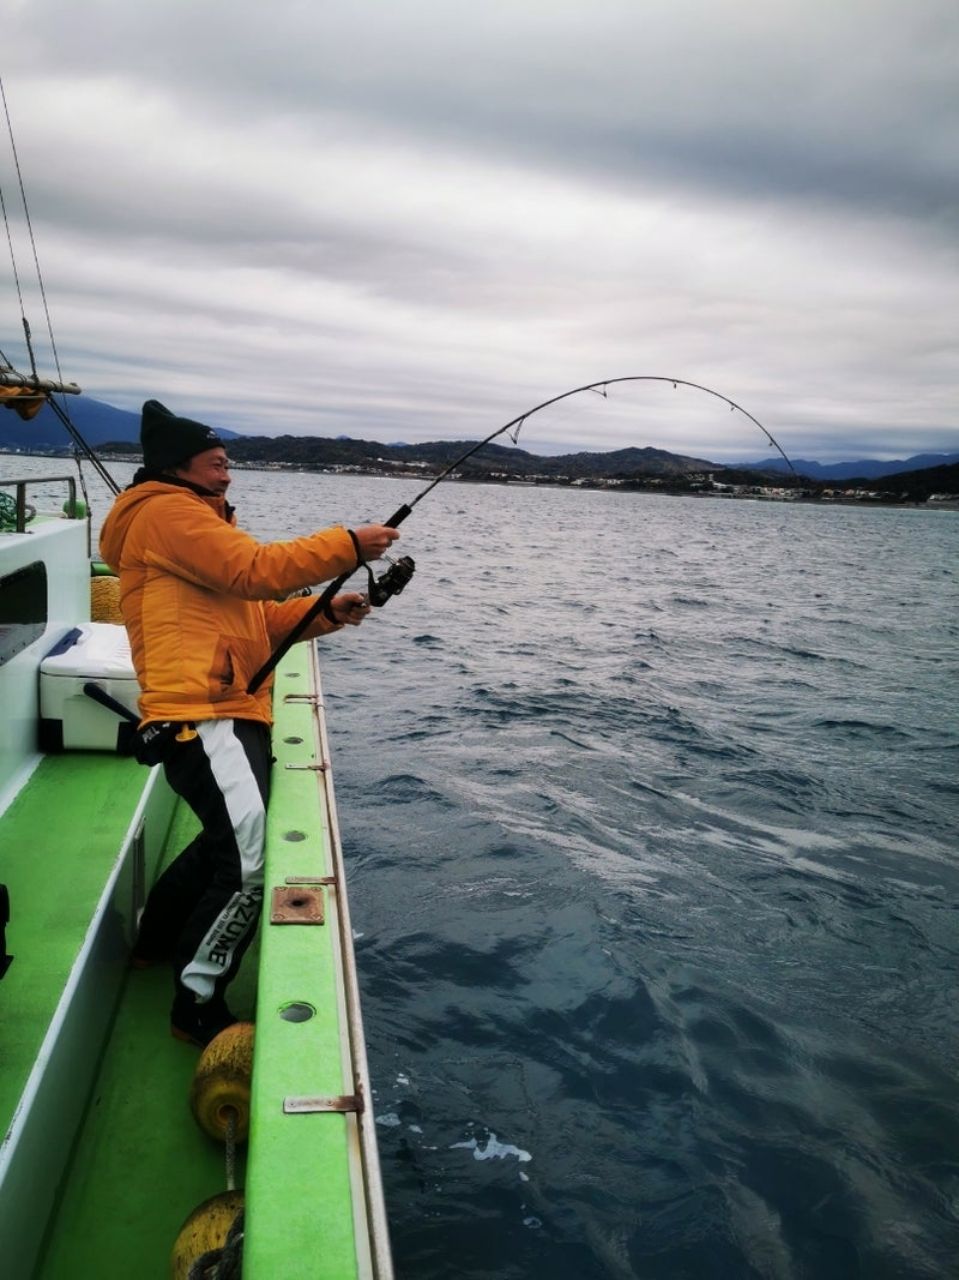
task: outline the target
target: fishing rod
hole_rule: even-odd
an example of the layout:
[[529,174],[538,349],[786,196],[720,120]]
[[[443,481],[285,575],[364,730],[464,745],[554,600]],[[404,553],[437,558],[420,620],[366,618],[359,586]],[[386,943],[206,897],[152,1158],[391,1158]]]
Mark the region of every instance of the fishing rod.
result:
[[[409,517],[415,508],[433,489],[482,448],[501,435],[509,433],[514,444],[518,443],[519,433],[529,417],[559,402],[587,391],[592,391],[606,398],[608,387],[621,383],[647,381],[671,383],[674,389],[684,386],[704,392],[724,402],[732,410],[741,413],[759,429],[781,456],[792,474],[798,477],[789,458],[774,437],[758,419],[730,398],[706,386],[683,379],[654,375],[630,375],[600,380],[574,388],[546,400],[490,433],[487,437],[472,445],[444,469],[407,504],[400,506],[384,524],[394,529]],[[248,693],[255,693],[293,645],[303,634],[320,612],[332,619],[330,603],[343,584],[362,566],[366,568],[369,580],[369,603],[380,608],[393,596],[400,593],[412,577],[415,566],[410,557],[402,557],[391,564],[391,568],[377,580],[366,562],[359,561],[355,569],[343,574],[327,585],[320,596],[280,643],[253,677],[248,687]]]

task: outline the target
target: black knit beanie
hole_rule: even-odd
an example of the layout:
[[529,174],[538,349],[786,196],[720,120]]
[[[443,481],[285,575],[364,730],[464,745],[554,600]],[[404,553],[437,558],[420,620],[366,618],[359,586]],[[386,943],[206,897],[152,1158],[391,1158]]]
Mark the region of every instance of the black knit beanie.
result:
[[212,428],[189,419],[176,416],[157,400],[150,400],[143,404],[140,436],[143,452],[144,469],[153,472],[171,470],[187,462],[196,454],[218,447],[223,447],[223,442]]

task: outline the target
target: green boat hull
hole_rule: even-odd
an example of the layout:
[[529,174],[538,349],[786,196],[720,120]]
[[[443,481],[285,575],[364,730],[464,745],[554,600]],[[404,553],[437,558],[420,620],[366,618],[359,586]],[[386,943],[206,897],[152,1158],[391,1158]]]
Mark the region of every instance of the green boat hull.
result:
[[[170,1036],[168,1018],[173,983],[167,967],[133,971],[127,964],[138,912],[154,877],[196,833],[196,820],[169,790],[162,776],[106,750],[45,755],[21,786],[14,772],[0,782],[16,793],[0,814],[0,881],[9,887],[12,909],[7,941],[14,959],[0,985],[3,1024],[0,1105],[6,1135],[0,1155],[0,1255],[12,1280],[109,1280],[111,1276],[166,1277],[180,1226],[199,1204],[227,1188],[224,1148],[195,1124],[188,1100],[198,1053]],[[236,1181],[247,1197],[242,1267],[245,1280],[290,1277],[318,1280],[392,1276],[346,890],[315,648],[300,644],[276,671],[273,788],[268,824],[264,913],[258,936],[229,995],[236,1014],[256,1022],[249,1146],[238,1154]],[[38,659],[27,651],[0,665],[0,697],[27,714],[37,697],[18,692],[36,673]],[[85,550],[66,521],[26,550],[77,562],[74,576],[90,574]],[[89,616],[77,598],[36,643],[45,652],[69,626]],[[23,559],[22,535],[0,536],[0,570]]]

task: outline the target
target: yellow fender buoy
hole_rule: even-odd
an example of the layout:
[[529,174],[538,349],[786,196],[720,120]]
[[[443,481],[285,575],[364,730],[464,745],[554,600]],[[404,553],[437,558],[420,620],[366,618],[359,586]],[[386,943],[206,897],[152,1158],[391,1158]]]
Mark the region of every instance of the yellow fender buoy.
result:
[[217,1035],[205,1048],[198,1061],[191,1086],[190,1103],[195,1119],[204,1131],[218,1141],[226,1141],[231,1108],[235,1115],[235,1138],[237,1142],[245,1140],[249,1130],[254,1031],[254,1023],[240,1023],[231,1025]]
[[123,623],[123,618],[120,608],[119,578],[110,576],[93,576],[91,580],[91,619],[96,622]]
[[171,1280],[187,1280],[193,1264],[208,1251],[222,1249],[226,1243],[230,1229],[237,1215],[244,1208],[244,1197],[242,1192],[234,1190],[221,1193],[206,1200],[193,1211],[183,1225],[175,1242],[171,1257]]

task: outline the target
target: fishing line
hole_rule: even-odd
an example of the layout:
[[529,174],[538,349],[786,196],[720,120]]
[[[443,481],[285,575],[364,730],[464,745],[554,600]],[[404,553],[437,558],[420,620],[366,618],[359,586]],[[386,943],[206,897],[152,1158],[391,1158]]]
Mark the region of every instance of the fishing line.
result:
[[[383,523],[388,527],[398,527],[433,489],[482,448],[504,433],[509,433],[513,443],[517,443],[521,429],[532,415],[573,396],[590,390],[608,399],[608,387],[629,382],[650,381],[670,383],[675,390],[680,386],[690,387],[715,397],[743,415],[765,435],[770,445],[777,450],[794,476],[798,477],[789,458],[774,437],[757,418],[728,397],[703,385],[683,379],[654,375],[629,375],[601,380],[580,386],[550,398],[513,419],[473,445],[437,475],[410,503],[402,505]],[[341,575],[328,585],[320,596],[280,643],[248,684],[248,693],[255,693],[293,645],[321,612],[328,617],[332,617],[330,603],[343,584],[360,568],[358,563],[357,568]],[[370,603],[380,607],[393,595],[400,592],[412,576],[415,563],[408,557],[401,557],[380,579],[375,579],[369,565],[365,565],[370,583]]]

